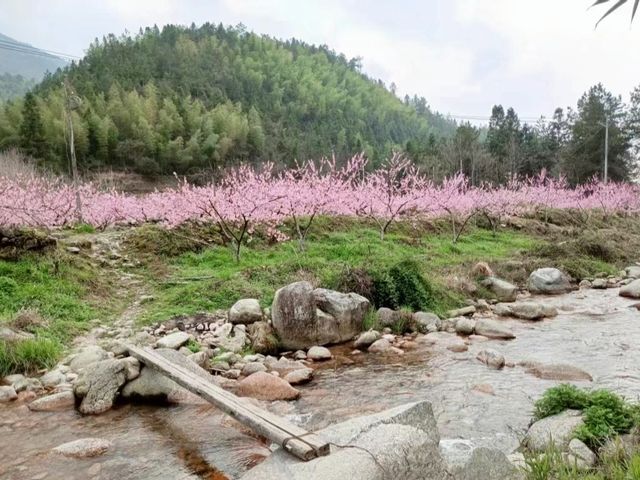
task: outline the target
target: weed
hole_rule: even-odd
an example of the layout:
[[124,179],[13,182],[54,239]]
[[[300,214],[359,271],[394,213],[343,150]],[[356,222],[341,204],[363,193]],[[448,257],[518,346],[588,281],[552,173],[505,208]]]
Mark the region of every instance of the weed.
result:
[[192,353],[196,353],[200,351],[201,349],[200,344],[196,341],[192,339],[191,339],[187,342],[186,346]]
[[60,343],[54,340],[43,338],[37,338],[15,341],[0,341],[0,376],[7,375],[13,373],[33,373],[40,369],[52,367],[59,357],[62,351],[62,347]]

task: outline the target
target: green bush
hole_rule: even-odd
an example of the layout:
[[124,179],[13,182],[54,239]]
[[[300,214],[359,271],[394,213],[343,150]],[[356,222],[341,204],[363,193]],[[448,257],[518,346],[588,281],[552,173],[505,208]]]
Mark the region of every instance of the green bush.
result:
[[409,308],[415,311],[424,310],[432,310],[434,303],[434,292],[432,286],[423,276],[420,271],[418,264],[411,260],[404,260],[390,268],[389,274],[394,286],[399,306]]
[[621,397],[607,390],[598,390],[590,392],[583,391],[572,385],[564,384],[552,388],[546,391],[542,398],[535,403],[535,418],[539,419],[562,412],[566,409],[572,409],[583,410],[584,424],[576,430],[575,436],[593,448],[600,446],[605,440],[617,434],[626,433],[639,421],[639,407],[628,403]]
[[40,338],[15,341],[0,341],[0,377],[14,373],[30,373],[45,368],[49,368],[53,366],[61,355],[62,349],[60,343],[52,340]]
[[377,272],[372,274],[373,283],[372,298],[370,298],[377,308],[384,307],[396,309],[400,306],[396,287],[393,280],[387,271]]

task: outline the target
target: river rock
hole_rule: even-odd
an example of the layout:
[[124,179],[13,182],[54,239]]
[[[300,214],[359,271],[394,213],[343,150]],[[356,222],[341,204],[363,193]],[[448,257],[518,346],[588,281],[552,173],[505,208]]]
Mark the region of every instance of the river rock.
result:
[[23,340],[33,339],[34,335],[30,333],[12,329],[4,326],[0,326],[0,341],[13,342],[17,342]]
[[247,343],[248,339],[246,332],[242,323],[234,326],[231,333],[225,337],[220,339],[218,343],[218,346],[223,349],[230,352],[237,353],[241,352],[245,347]]
[[504,453],[499,450],[482,447],[473,450],[471,457],[461,470],[453,476],[455,480],[524,480],[525,476],[523,472],[513,465]]
[[474,319],[462,317],[456,321],[455,328],[456,333],[458,334],[467,336],[473,334],[475,330],[476,321]]
[[627,277],[632,278],[640,278],[640,266],[634,265],[635,266],[630,266],[625,268],[625,273]]
[[271,401],[280,400],[292,400],[296,399],[300,396],[300,392],[294,388],[286,381],[273,375],[263,372],[256,372],[240,381],[235,392],[238,396],[255,398],[261,400]]
[[23,378],[13,383],[12,385],[15,391],[19,393],[25,391],[34,392],[38,392],[44,389],[39,379],[30,377],[23,377]]
[[0,403],[7,403],[15,400],[19,397],[13,386],[0,386]]
[[494,310],[497,315],[504,316],[514,316],[514,317],[526,320],[538,320],[547,317],[552,317],[557,316],[557,311],[554,307],[548,306],[538,302],[530,301],[526,301],[524,302],[518,302],[510,304],[497,304]]
[[274,330],[266,321],[260,321],[249,325],[248,332],[253,351],[259,354],[268,355],[277,353],[279,343]]
[[229,322],[233,324],[249,324],[263,320],[263,312],[257,299],[241,299],[232,306],[228,313]]
[[378,323],[382,328],[389,327],[389,328],[394,326],[397,320],[397,316],[395,311],[386,307],[382,307],[377,310],[376,316],[377,314]]
[[476,334],[491,338],[508,339],[513,339],[515,336],[509,327],[496,320],[483,318],[477,321],[475,327],[475,332]]
[[267,371],[267,367],[261,363],[257,362],[252,362],[245,364],[242,369],[241,372],[243,376],[248,376],[254,373],[259,372],[265,372]]
[[338,343],[350,340],[358,334],[362,329],[364,318],[370,308],[370,304],[369,300],[362,296],[355,293],[343,293],[321,288],[313,290],[313,295],[317,308],[333,317],[336,323],[334,329],[334,339],[337,335],[337,340],[332,340],[331,343]]
[[285,357],[281,357],[277,360],[273,357],[270,356],[265,359],[264,364],[269,370],[273,371],[278,372],[280,376],[284,376],[290,372],[296,370],[303,368],[306,368],[306,366],[303,362],[299,361],[292,360]]
[[531,425],[524,439],[523,443],[527,448],[533,452],[545,452],[551,444],[561,450],[566,450],[575,430],[584,423],[581,412],[576,410],[566,410],[558,414],[541,419]]
[[44,387],[54,387],[57,385],[66,381],[66,375],[58,370],[51,370],[42,376],[40,379],[41,382]]
[[368,347],[367,351],[371,353],[383,353],[387,352],[391,349],[392,345],[387,339],[381,338],[373,343]]
[[502,369],[505,364],[505,360],[504,356],[495,350],[491,349],[484,349],[479,352],[476,357],[479,361],[485,364],[491,368],[498,369]]
[[440,330],[441,326],[441,320],[436,314],[429,312],[415,312],[413,315],[413,322],[415,326],[416,331],[424,334],[434,332]]
[[307,358],[313,361],[323,361],[331,359],[332,357],[331,351],[325,347],[319,346],[313,346],[308,350],[307,354]]
[[52,450],[54,452],[67,457],[78,458],[85,458],[98,456],[107,452],[114,445],[110,441],[98,438],[82,438],[60,445]]
[[451,310],[447,312],[447,316],[448,318],[452,318],[466,316],[472,316],[476,311],[476,310],[475,306],[471,305],[472,306],[469,306],[457,309]]
[[354,347],[361,350],[365,350],[373,343],[381,338],[380,332],[373,330],[369,330],[369,331],[361,333],[357,338],[354,343]]
[[636,299],[640,298],[640,279],[637,279],[620,288],[619,293],[620,296],[632,298]]
[[571,285],[567,276],[562,272],[555,268],[542,268],[536,270],[530,274],[528,281],[528,288],[531,293],[546,294],[559,294],[567,292],[571,290]]
[[[144,401],[159,401],[178,402],[188,396],[185,390],[167,377],[152,368],[143,367],[138,377],[132,381],[127,383],[122,390],[122,395],[124,398]],[[216,383],[211,375],[186,357],[175,350],[171,349],[157,349],[155,352],[171,362],[185,368],[206,380]]]
[[547,380],[566,381],[592,381],[593,379],[589,373],[577,367],[566,364],[545,364],[538,362],[532,362],[526,361],[519,364],[525,368],[526,372],[539,378]]
[[78,373],[86,367],[95,363],[109,358],[109,354],[102,348],[96,345],[90,345],[85,347],[77,354],[73,357],[69,364],[70,367],[73,372]]
[[581,441],[574,438],[568,443],[568,454],[572,457],[571,460],[575,459],[575,462],[579,468],[583,469],[592,467],[596,464],[597,458],[594,452],[585,444]]
[[109,359],[93,364],[92,368],[85,370],[74,386],[74,392],[79,397],[83,397],[82,401],[79,407],[80,412],[86,414],[99,414],[108,410],[112,407],[119,390],[126,380],[126,376],[127,364],[121,360],[113,359]]
[[[244,475],[240,480],[308,480],[312,479],[333,480],[381,480],[391,478],[406,480],[436,480],[447,479],[447,472],[438,448],[439,434],[431,406],[427,401],[402,406],[370,416],[355,418],[316,432],[316,434],[331,444],[331,454],[313,459],[307,462],[300,460],[279,448],[265,460]],[[336,445],[348,445],[345,449]]]
[[178,331],[165,336],[159,339],[157,343],[158,348],[163,348],[178,349],[185,344],[192,338],[190,334],[182,331]]
[[75,407],[75,396],[73,391],[69,390],[38,398],[28,405],[28,408],[33,411],[57,411],[69,409]]
[[471,271],[471,277],[475,278],[479,278],[492,277],[495,275],[489,265],[485,262],[479,262],[474,265]]
[[126,381],[131,381],[139,376],[141,367],[139,360],[133,357],[126,357],[120,360],[124,364],[125,368]]
[[313,369],[309,368],[304,368],[295,370],[288,373],[283,379],[292,385],[297,385],[307,383],[312,380],[313,376]]
[[482,282],[482,285],[488,288],[494,294],[498,301],[503,302],[515,302],[516,300],[518,290],[516,286],[504,280],[494,277],[489,277]]

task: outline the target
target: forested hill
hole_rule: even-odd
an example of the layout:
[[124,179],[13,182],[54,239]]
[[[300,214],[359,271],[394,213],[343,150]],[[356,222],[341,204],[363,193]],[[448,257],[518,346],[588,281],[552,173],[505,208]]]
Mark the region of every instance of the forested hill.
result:
[[255,162],[268,160],[283,164],[335,154],[339,158],[364,150],[375,162],[394,149],[421,150],[434,142],[435,137],[455,133],[455,124],[430,110],[423,98],[400,100],[380,82],[370,79],[361,72],[358,59],[348,59],[324,46],[313,46],[296,40],[282,41],[245,31],[244,27],[227,27],[206,24],[200,27],[171,26],[148,28],[133,37],[109,36],[91,45],[85,58],[65,71],[46,78],[35,90],[35,95],[7,106],[0,115],[0,148],[18,144],[35,155],[64,166],[66,161],[63,127],[64,93],[60,85],[64,74],[83,102],[73,114],[77,152],[82,168],[106,166],[131,168],[143,173],[185,173],[244,161]]

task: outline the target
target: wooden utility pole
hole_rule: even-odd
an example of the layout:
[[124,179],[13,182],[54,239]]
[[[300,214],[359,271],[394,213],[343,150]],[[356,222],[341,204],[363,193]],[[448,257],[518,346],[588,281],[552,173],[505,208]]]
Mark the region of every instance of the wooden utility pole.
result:
[[605,121],[605,134],[604,167],[604,184],[607,184],[608,180],[608,151],[609,129],[609,117],[607,114]]
[[79,223],[82,219],[82,207],[79,189],[79,182],[77,164],[77,160],[75,151],[74,134],[72,112],[80,107],[81,103],[81,99],[75,94],[71,86],[67,77],[66,76],[64,82],[65,100],[65,113],[69,135],[69,150],[71,165],[72,181],[75,192],[76,208],[76,218]]

